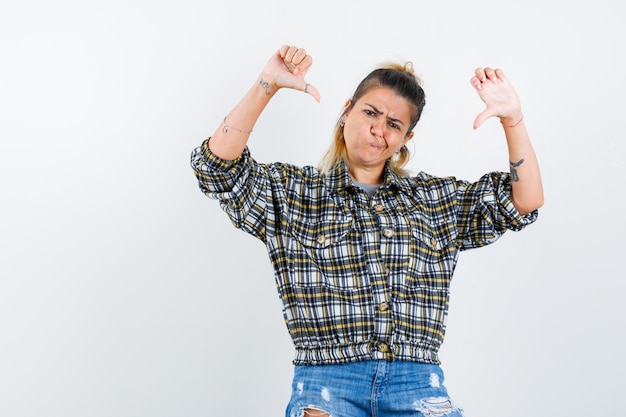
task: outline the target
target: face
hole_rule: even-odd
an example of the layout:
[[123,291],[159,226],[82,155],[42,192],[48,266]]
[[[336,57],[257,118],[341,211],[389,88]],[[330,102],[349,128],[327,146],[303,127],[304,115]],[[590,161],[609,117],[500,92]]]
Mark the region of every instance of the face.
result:
[[344,114],[344,135],[349,166],[351,171],[365,169],[370,170],[380,170],[381,176],[386,161],[413,137],[413,131],[407,135],[412,113],[410,103],[404,98],[395,94],[393,90],[381,87],[372,89],[360,98],[349,112]]

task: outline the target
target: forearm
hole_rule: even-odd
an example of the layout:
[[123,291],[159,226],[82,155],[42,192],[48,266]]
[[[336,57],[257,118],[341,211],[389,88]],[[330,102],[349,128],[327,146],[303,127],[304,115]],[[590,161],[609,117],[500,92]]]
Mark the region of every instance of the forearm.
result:
[[513,117],[507,119],[501,120],[504,130],[508,146],[509,155],[510,173],[512,188],[512,202],[521,215],[529,213],[543,205],[544,200],[542,183],[538,161],[530,140],[521,112],[517,118]]
[[209,144],[211,151],[221,158],[228,160],[233,160],[240,156],[246,146],[255,124],[263,111],[277,90],[273,85],[260,76],[242,99],[231,111],[217,128],[211,137]]

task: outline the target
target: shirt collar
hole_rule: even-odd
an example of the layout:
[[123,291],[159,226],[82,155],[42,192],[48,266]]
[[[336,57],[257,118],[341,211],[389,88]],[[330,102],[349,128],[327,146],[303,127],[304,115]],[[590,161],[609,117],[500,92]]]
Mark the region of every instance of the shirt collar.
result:
[[[344,160],[342,158],[326,175],[325,181],[329,189],[332,190],[341,191],[353,189],[355,186],[353,181],[349,174],[347,166]],[[411,193],[413,182],[411,178],[398,175],[391,169],[390,162],[387,160],[384,170],[384,181],[381,187],[397,188],[407,193]]]

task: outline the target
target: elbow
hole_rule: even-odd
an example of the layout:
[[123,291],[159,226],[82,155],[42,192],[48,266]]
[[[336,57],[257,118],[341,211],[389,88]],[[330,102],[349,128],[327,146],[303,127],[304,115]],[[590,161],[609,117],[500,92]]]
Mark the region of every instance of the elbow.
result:
[[531,199],[526,199],[522,201],[517,201],[513,198],[513,204],[517,210],[521,215],[525,215],[530,213],[542,207],[544,203],[544,199],[543,195],[541,195]]

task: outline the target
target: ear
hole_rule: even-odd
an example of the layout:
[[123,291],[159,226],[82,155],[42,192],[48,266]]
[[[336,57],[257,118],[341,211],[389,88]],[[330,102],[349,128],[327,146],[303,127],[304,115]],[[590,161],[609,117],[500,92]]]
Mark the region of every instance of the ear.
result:
[[405,144],[412,139],[413,139],[414,135],[414,132],[412,131],[410,132],[405,136],[405,140],[404,142]]
[[349,115],[349,113],[348,108],[349,108],[351,104],[351,100],[347,100],[344,106],[343,115],[343,117],[345,117]]

